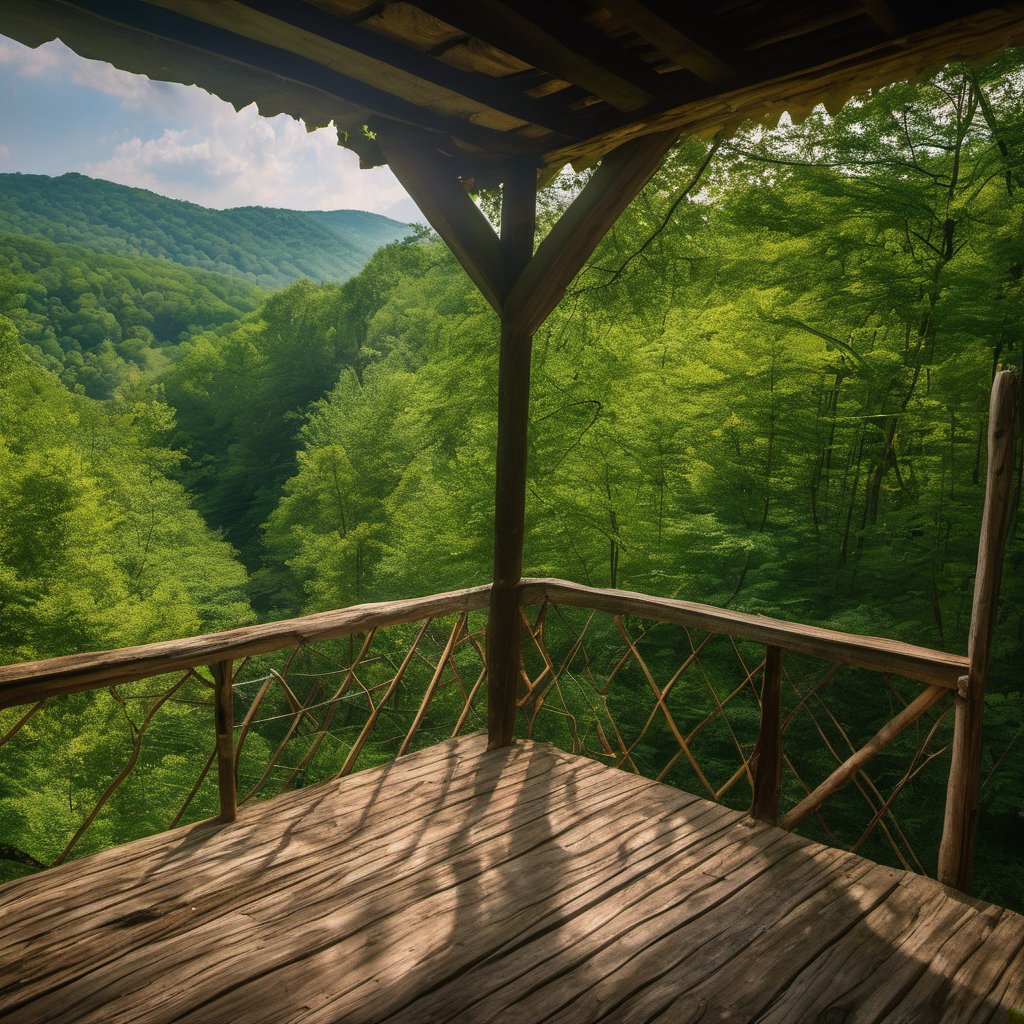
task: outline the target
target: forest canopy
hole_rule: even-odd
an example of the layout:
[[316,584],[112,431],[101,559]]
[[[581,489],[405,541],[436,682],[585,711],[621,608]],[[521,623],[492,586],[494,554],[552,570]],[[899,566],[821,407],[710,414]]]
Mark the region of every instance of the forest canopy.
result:
[[55,178],[26,174],[0,174],[0,232],[34,235],[61,243],[73,243],[110,255],[167,259],[186,266],[242,278],[262,288],[281,287],[304,277],[318,281],[342,281],[357,273],[377,248],[407,235],[409,226],[380,215],[357,210],[301,211],[256,207],[215,210],[72,172]]
[[[987,397],[996,367],[1024,364],[1024,104],[1022,55],[1012,52],[982,71],[953,67],[920,85],[898,84],[776,129],[750,128],[731,139],[683,142],[607,237],[534,343],[525,573],[689,599],[952,650],[965,651],[985,472]],[[163,636],[486,583],[491,569],[497,356],[495,318],[440,241],[424,234],[381,247],[356,277],[338,284],[302,280],[266,296],[161,260],[124,262],[86,250],[84,213],[44,219],[21,199],[3,204],[5,229],[52,239],[6,238],[0,246],[0,294],[8,297],[0,391],[0,580],[11,608],[0,642],[9,661]],[[1013,865],[1024,836],[1024,692],[1024,543],[1020,528],[1022,460],[1017,450],[1015,504],[989,693],[982,778],[981,893],[1020,905],[1024,894]],[[243,264],[249,241],[239,216],[232,257],[150,245],[151,253],[214,269]],[[552,216],[574,195],[578,178],[548,196]],[[256,262],[246,273],[266,288],[272,282]],[[93,186],[84,179],[63,184],[85,198]]]

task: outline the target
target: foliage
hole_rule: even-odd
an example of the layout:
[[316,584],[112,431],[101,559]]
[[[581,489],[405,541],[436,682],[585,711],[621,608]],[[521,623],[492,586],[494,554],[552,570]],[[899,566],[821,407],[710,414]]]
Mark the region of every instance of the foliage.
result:
[[295,472],[297,436],[308,407],[330,390],[343,366],[362,367],[385,357],[395,344],[388,331],[371,330],[369,324],[399,283],[427,272],[438,256],[422,244],[395,244],[378,251],[362,275],[343,285],[318,285],[301,281],[271,296],[257,311],[224,336],[208,333],[197,337],[185,345],[180,359],[164,378],[166,393],[177,414],[176,442],[190,454],[183,480],[198,497],[203,515],[237,547],[250,566],[258,565],[259,530],[279,499],[284,482]]
[[29,234],[118,256],[162,258],[187,266],[246,279],[263,288],[281,287],[304,277],[319,281],[342,281],[358,272],[376,249],[409,233],[408,225],[365,211],[297,211],[258,207],[248,207],[219,211],[71,172],[56,178],[24,174],[0,174],[0,234]]
[[209,533],[181,486],[168,478],[180,457],[163,443],[174,416],[169,408],[140,386],[122,388],[108,405],[68,392],[52,374],[28,360],[11,321],[0,319],[0,603],[5,611],[0,625],[0,657],[6,663],[187,635],[246,622],[252,615],[244,596],[245,575],[229,547]]
[[0,270],[5,282],[0,298],[0,312],[12,319],[37,362],[56,372],[67,385],[94,397],[107,398],[137,370],[151,375],[167,367],[177,345],[198,333],[231,324],[256,306],[263,293],[245,281],[194,269],[186,269],[169,261],[101,255],[78,246],[61,245],[17,234],[0,239]]

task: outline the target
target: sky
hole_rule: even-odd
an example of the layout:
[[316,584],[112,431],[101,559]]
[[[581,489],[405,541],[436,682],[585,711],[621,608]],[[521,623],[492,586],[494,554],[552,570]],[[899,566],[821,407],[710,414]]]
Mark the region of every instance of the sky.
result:
[[338,145],[333,127],[307,133],[302,123],[284,115],[263,119],[252,105],[238,112],[229,104],[196,87],[155,81],[119,70],[106,63],[81,58],[57,40],[32,49],[0,35],[0,171],[57,175],[73,171],[216,208],[257,205],[304,209],[359,209],[380,213],[402,221],[425,220],[387,167],[360,171],[356,155]]

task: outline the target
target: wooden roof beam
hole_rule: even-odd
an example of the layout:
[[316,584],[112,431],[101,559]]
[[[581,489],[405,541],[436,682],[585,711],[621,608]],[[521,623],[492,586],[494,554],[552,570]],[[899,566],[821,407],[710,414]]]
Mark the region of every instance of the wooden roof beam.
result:
[[446,243],[490,305],[500,313],[507,289],[504,255],[498,236],[465,189],[450,161],[440,153],[429,136],[396,125],[379,127],[377,133],[378,143],[391,169],[432,226]]
[[678,131],[668,131],[627,142],[606,156],[584,188],[560,218],[538,247],[537,251],[512,288],[505,305],[504,316],[531,335],[544,321],[561,300],[570,283],[624,210],[660,167],[667,153],[678,137]]
[[521,155],[535,151],[535,144],[509,133],[485,128],[458,117],[445,115],[403,99],[278,46],[250,38],[170,9],[174,0],[156,0],[152,3],[135,0],[58,0],[58,6],[84,11],[108,22],[148,34],[158,42],[165,40],[185,45],[221,60],[263,72],[270,72],[285,80],[338,97],[346,106],[355,105],[398,122],[414,125],[454,137],[488,152],[507,155]]
[[532,98],[489,75],[462,70],[416,49],[299,0],[284,5],[278,0],[222,0],[215,4],[205,0],[149,0],[154,3],[243,35],[311,56],[323,55],[324,63],[370,85],[393,92],[397,75],[420,81],[430,87],[463,97],[497,112],[555,132],[569,138],[578,137],[578,122],[552,103]]
[[600,0],[600,5],[612,13],[662,53],[709,84],[720,87],[728,86],[738,81],[739,76],[734,68],[711,49],[703,45],[655,10],[653,6],[640,0]]
[[893,5],[884,0],[859,0],[861,6],[869,17],[884,34],[891,37],[901,35],[906,29],[905,18],[899,13]]
[[562,147],[545,153],[544,166],[559,169],[567,163],[588,162],[612,146],[654,131],[671,131],[708,137],[719,132],[731,132],[748,117],[761,119],[787,111],[808,111],[825,99],[838,105],[852,95],[886,83],[917,75],[920,68],[941,65],[955,59],[970,62],[985,60],[1006,47],[1024,45],[1024,2],[1017,0],[927,29],[915,31],[858,52],[809,68],[792,70],[771,79],[738,86],[726,94],[688,100],[635,119],[632,123],[594,134],[585,144]]
[[580,86],[623,112],[635,111],[650,103],[658,90],[658,76],[641,61],[618,47],[598,31],[580,21],[562,17],[553,2],[542,8],[524,3],[509,4],[499,0],[416,0],[416,5],[443,21],[514,56],[554,77]]

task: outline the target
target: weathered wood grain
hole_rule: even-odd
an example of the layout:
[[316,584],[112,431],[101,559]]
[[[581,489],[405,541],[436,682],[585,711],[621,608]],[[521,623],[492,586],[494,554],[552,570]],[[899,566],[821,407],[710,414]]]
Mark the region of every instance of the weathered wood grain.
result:
[[596,609],[620,615],[630,615],[708,630],[846,664],[895,674],[955,690],[959,678],[967,671],[969,662],[966,656],[946,653],[883,638],[863,636],[761,616],[732,611],[693,602],[655,597],[631,592],[596,588],[554,579],[525,579],[521,588],[522,604],[536,604],[546,599],[558,604]]
[[988,1020],[1018,997],[1024,919],[922,879],[813,843],[694,796],[530,742],[489,752],[480,736],[448,741],[377,769],[240,809],[238,821],[176,830],[0,887],[0,1020],[19,1022],[123,1021],[370,1022],[567,1022],[712,1019],[740,1021],[826,1019],[881,1020]]
[[782,683],[782,650],[775,646],[769,646],[766,651],[761,694],[759,732],[756,746],[750,761],[754,778],[751,814],[761,820],[775,825],[778,819],[783,752],[782,747],[781,707]]
[[[487,631],[488,721],[489,743],[495,747],[508,745],[512,739],[521,660],[519,586],[522,574],[526,493],[531,362],[533,333],[516,325],[509,316],[506,291],[501,313],[499,351],[492,578]],[[510,283],[519,279],[533,254],[536,224],[536,166],[523,164],[507,175],[502,193],[501,240],[505,278]]]
[[212,634],[109,651],[82,654],[0,667],[0,707],[36,701],[40,699],[144,678],[199,665],[261,653],[315,641],[362,633],[368,629],[486,608],[490,589],[489,585],[419,598],[361,605],[271,623],[249,626]]
[[819,785],[785,815],[780,824],[788,830],[794,829],[828,799],[851,781],[867,764],[873,757],[884,749],[923,714],[948,694],[942,687],[932,686],[925,690],[888,722],[865,744],[844,761]]
[[970,885],[974,842],[977,827],[985,685],[997,613],[1005,546],[1011,517],[1018,415],[1016,374],[1008,370],[997,373],[991,392],[988,435],[988,453],[985,498],[979,542],[968,647],[969,664],[965,692],[958,694],[943,832],[939,852],[938,879],[966,892]]
[[234,747],[233,680],[233,664],[230,660],[214,662],[210,667],[215,687],[214,707],[220,819],[226,823],[237,818],[237,785]]

